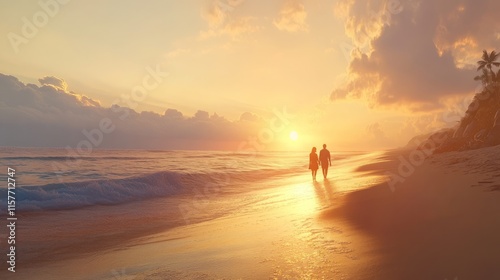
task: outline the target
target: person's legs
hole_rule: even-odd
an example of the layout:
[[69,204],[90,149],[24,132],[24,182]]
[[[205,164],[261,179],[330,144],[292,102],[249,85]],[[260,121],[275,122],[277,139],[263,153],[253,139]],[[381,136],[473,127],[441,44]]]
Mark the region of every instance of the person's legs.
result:
[[322,170],[324,178],[326,178],[328,173],[328,165],[323,165],[322,168]]
[[312,176],[313,180],[316,180],[316,176],[317,170],[312,169]]

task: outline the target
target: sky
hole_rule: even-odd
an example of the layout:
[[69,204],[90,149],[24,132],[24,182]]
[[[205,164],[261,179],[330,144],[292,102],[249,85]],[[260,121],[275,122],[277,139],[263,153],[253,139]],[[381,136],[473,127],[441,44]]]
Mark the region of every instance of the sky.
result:
[[[400,0],[288,0],[272,1],[230,0],[141,1],[119,0],[98,1],[41,0],[37,1],[1,1],[0,46],[0,129],[10,132],[0,136],[0,146],[63,147],[82,150],[93,148],[257,150],[308,150],[325,142],[333,150],[374,150],[404,146],[412,137],[456,124],[479,86],[474,80],[476,64],[483,49],[491,50],[500,45],[500,21],[495,13],[500,7],[499,1],[445,0],[432,1]],[[288,137],[293,130],[298,138]]]

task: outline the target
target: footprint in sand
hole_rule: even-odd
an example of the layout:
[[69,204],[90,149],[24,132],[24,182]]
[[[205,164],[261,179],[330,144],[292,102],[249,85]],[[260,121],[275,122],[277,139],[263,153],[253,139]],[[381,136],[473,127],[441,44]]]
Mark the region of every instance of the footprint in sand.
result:
[[[495,180],[482,180],[484,181],[479,181],[475,184],[471,185],[471,187],[481,187],[485,185],[486,184],[491,184],[495,183]],[[489,186],[492,187],[494,186]]]
[[496,184],[498,185],[494,185],[490,186],[490,191],[500,191],[500,184]]

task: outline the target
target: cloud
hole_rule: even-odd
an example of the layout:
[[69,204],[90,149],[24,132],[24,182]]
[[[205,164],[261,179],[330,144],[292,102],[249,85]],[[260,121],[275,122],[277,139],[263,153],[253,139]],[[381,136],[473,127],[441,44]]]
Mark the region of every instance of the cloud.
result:
[[202,40],[214,37],[228,36],[233,39],[237,39],[243,35],[256,32],[260,29],[260,28],[251,22],[255,19],[251,17],[241,17],[243,18],[233,19],[222,25],[215,28],[211,28],[205,31],[201,31],[199,36]]
[[399,129],[399,134],[405,136],[420,135],[439,130],[444,127],[448,127],[454,124],[447,123],[445,117],[447,115],[440,113],[436,114],[425,114],[406,118],[402,123],[398,125]]
[[67,91],[68,87],[66,82],[63,80],[53,76],[46,76],[46,77],[38,79],[41,85],[47,86],[51,86],[55,88],[63,91]]
[[334,12],[336,16],[344,20],[345,30],[347,35],[350,36],[353,41],[358,47],[366,45],[374,38],[380,34],[384,25],[384,20],[383,13],[385,10],[385,1],[377,0],[358,1],[354,0],[342,0],[336,3]]
[[[39,83],[43,86],[40,89],[41,94],[39,97],[43,99],[45,104],[59,105],[61,108],[79,106],[87,106],[100,107],[100,102],[86,96],[69,91],[67,83],[62,79],[52,76],[48,76],[38,79]],[[38,88],[34,85],[30,85],[34,89]]]
[[259,117],[256,115],[249,112],[244,112],[240,117],[240,121],[255,122],[259,121]]
[[194,119],[199,120],[209,120],[210,116],[209,118],[209,113],[206,111],[199,110],[195,113],[194,118]]
[[80,113],[90,107],[100,107],[99,102],[86,96],[67,91],[62,88],[68,88],[63,80],[53,77],[47,77],[39,80],[43,86],[39,87],[31,83],[26,85],[20,82],[16,77],[0,74],[1,103],[10,108],[29,108],[40,111],[49,112],[59,112],[72,111]]
[[303,4],[296,0],[288,0],[285,4],[280,12],[279,18],[274,20],[275,27],[282,31],[293,32],[303,31],[307,31],[308,27],[306,21],[307,17],[307,13]]
[[169,119],[183,119],[183,115],[182,112],[178,111],[178,110],[170,108],[165,111],[164,116],[165,117]]
[[137,112],[130,108],[117,105],[106,107],[101,106],[98,101],[85,96],[63,90],[62,80],[54,77],[41,79],[42,86],[21,83],[16,77],[0,74],[0,131],[9,131],[0,135],[0,146],[53,147],[68,147],[75,149],[84,141],[88,141],[88,135],[100,128],[103,122],[114,128],[110,133],[103,133],[102,141],[94,146],[101,148],[172,149],[223,149],[236,150],[240,144],[252,135],[257,135],[259,130],[266,124],[262,121],[250,122],[239,121],[229,121],[215,113],[211,115],[207,111],[199,110],[194,116],[186,117],[179,111],[175,109],[168,109],[162,114],[151,112]]
[[253,17],[243,17],[238,19],[228,22],[222,30],[222,34],[226,34],[230,35],[234,37],[244,34],[251,33],[258,31],[260,29],[258,26],[251,24],[254,19]]
[[497,12],[500,8],[500,1],[483,1],[479,3],[471,0],[457,1],[448,0],[428,1],[411,1],[341,0],[336,8],[336,15],[345,20],[346,33],[352,40],[354,49],[351,54],[347,79],[344,85],[337,88],[332,92],[332,99],[349,97],[364,99],[372,106],[404,107],[413,111],[431,111],[444,108],[447,99],[472,93],[476,86],[473,80],[475,73],[473,63],[479,59],[482,49],[491,49],[500,43],[495,33],[490,30],[500,30],[500,23],[497,19]]
[[200,32],[200,39],[204,40],[213,37],[228,36],[235,39],[243,35],[255,32],[260,29],[255,23],[254,25],[255,18],[250,16],[237,16],[236,12],[244,1],[242,0],[213,0],[208,2],[208,6],[203,12],[202,16],[207,23],[209,28]]
[[101,105],[99,101],[93,99],[83,95],[80,95],[79,98],[79,100],[83,105],[88,106],[100,107]]
[[203,16],[204,17],[211,28],[215,28],[221,26],[226,20],[227,19],[229,10],[227,9],[223,9],[222,2],[217,0],[214,0],[209,3],[206,10],[204,11]]

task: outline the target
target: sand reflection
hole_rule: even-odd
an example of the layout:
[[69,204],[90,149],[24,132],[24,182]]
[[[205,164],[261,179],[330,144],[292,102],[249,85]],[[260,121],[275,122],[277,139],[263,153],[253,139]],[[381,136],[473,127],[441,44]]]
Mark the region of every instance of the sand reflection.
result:
[[319,205],[322,208],[332,206],[335,202],[335,191],[334,193],[335,186],[333,182],[332,183],[329,179],[325,179],[322,181],[317,181],[313,182],[314,192],[315,190],[316,198],[318,199]]

